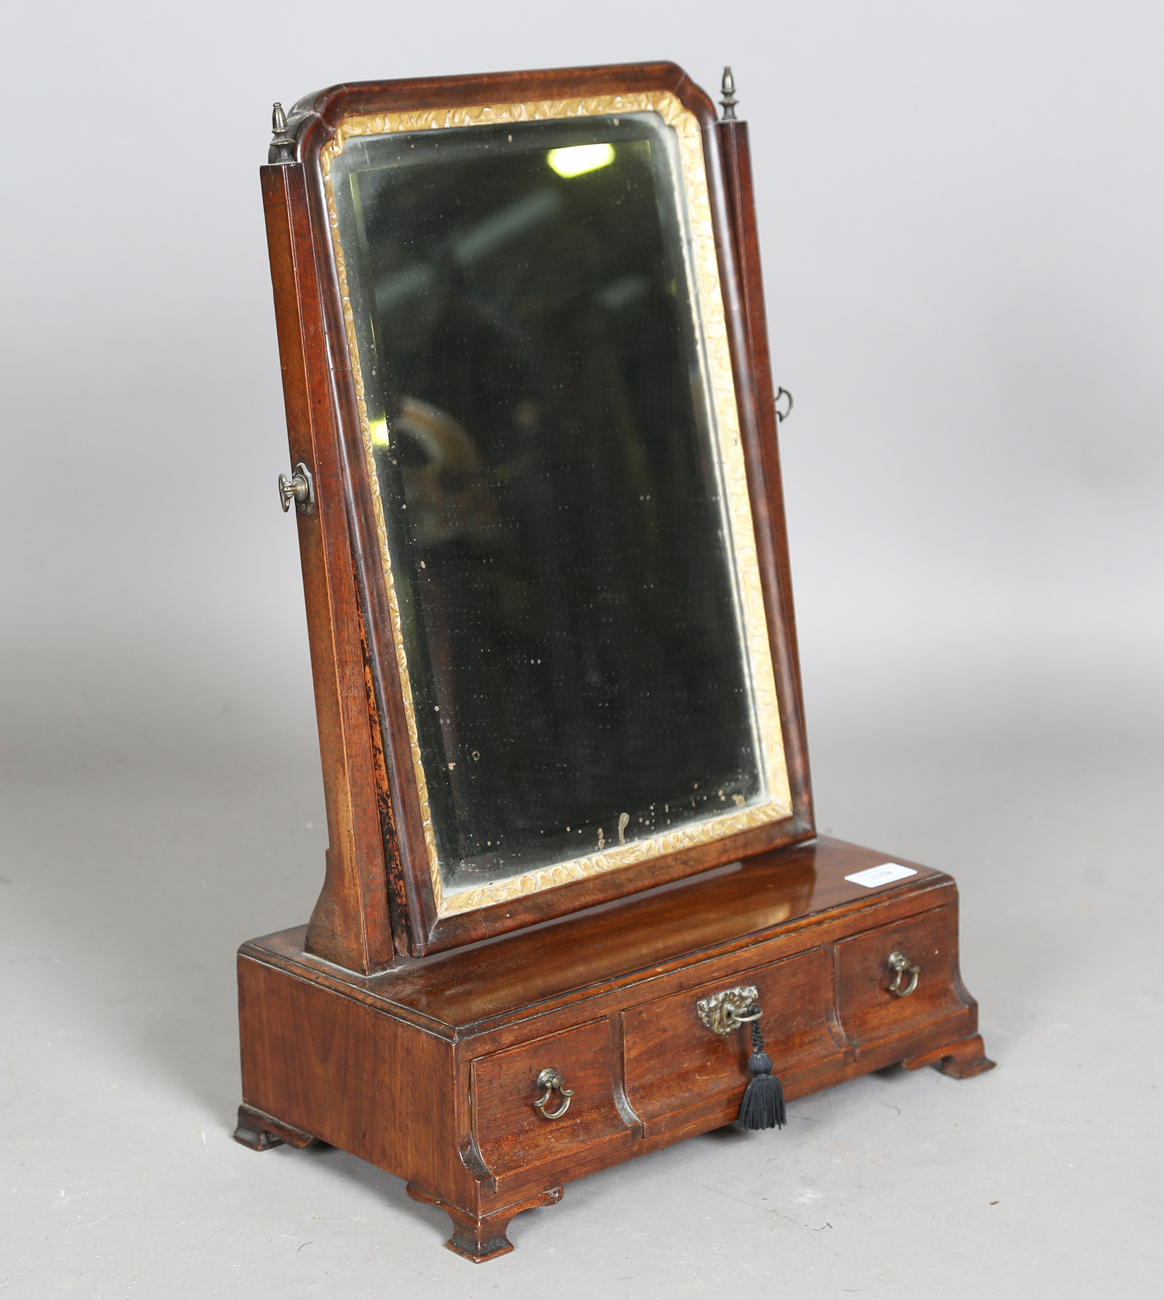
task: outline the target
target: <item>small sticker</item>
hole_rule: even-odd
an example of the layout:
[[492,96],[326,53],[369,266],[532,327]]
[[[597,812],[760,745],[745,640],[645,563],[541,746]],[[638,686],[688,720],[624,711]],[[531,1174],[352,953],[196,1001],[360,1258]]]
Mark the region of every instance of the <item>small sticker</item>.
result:
[[844,879],[868,888],[873,888],[918,874],[915,869],[891,863],[884,863],[847,876]]

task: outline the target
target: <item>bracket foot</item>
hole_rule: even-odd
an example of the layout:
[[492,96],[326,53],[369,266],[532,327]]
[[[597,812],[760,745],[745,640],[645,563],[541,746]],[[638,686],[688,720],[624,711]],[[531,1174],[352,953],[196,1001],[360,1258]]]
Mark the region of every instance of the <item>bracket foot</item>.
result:
[[982,1035],[975,1035],[916,1057],[903,1060],[901,1065],[913,1071],[931,1065],[942,1073],[958,1079],[970,1078],[993,1068],[997,1064],[985,1056]]
[[315,1140],[313,1136],[244,1104],[239,1107],[237,1126],[232,1135],[239,1143],[257,1151],[264,1151],[286,1143],[296,1148],[303,1148]]
[[506,1234],[509,1222],[523,1210],[556,1203],[562,1198],[563,1187],[556,1187],[519,1202],[480,1216],[475,1215],[451,1204],[409,1183],[406,1189],[409,1196],[416,1201],[441,1207],[449,1215],[453,1228],[453,1233],[445,1245],[451,1251],[475,1263],[481,1263],[511,1252],[513,1247]]

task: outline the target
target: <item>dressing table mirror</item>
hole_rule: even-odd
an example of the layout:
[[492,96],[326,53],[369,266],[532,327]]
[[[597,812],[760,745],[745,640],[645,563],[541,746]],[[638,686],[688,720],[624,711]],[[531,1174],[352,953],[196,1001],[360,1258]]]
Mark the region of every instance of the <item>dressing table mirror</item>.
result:
[[238,961],[244,1097],[235,1137],[255,1149],[324,1140],[408,1180],[409,1195],[448,1210],[454,1251],[479,1262],[510,1250],[506,1225],[520,1210],[557,1201],[567,1180],[739,1118],[751,1129],[782,1124],[784,1101],[897,1061],[965,1077],[990,1067],[957,965],[957,889],[948,875],[814,833],[777,456],[777,424],[788,405],[770,376],[747,135],[726,76],[722,112],[673,64],[648,64],[337,86],[281,111],[262,176],[292,465],[279,490],[299,529],[329,832],[324,887],[308,925],[244,944]]

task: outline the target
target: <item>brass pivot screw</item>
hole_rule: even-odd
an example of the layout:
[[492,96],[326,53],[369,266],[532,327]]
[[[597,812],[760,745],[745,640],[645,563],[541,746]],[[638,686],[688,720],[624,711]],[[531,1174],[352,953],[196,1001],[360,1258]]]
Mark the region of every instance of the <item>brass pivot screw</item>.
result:
[[287,513],[293,500],[299,513],[308,514],[315,503],[313,476],[303,462],[295,464],[292,475],[289,479],[285,474],[280,474],[278,481],[282,510]]

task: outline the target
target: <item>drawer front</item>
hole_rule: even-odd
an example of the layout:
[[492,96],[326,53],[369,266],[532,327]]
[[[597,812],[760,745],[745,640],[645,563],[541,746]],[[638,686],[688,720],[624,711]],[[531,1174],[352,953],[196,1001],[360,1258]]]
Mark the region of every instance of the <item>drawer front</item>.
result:
[[[910,1033],[967,1009],[953,985],[955,937],[950,909],[941,907],[836,943],[839,1018],[847,1035],[859,1045]],[[899,954],[897,970],[891,962],[892,955]]]
[[775,1074],[794,1091],[796,1072],[843,1064],[843,1052],[828,1027],[833,1000],[830,961],[824,949],[817,948],[765,966],[732,972],[717,962],[719,969],[707,982],[624,1013],[624,1041],[627,1097],[634,1111],[644,1122],[647,1131],[673,1112],[722,1104],[724,1123],[732,1119],[750,1075],[747,1064],[750,1048],[749,1026],[744,1026],[723,1037],[707,1028],[699,1018],[696,1002],[734,986],[755,985],[764,1015],[759,1023]]
[[[624,1136],[629,1142],[638,1136],[619,1112],[616,1102],[618,1088],[612,1024],[608,1019],[595,1021],[475,1060],[471,1066],[474,1125],[478,1148],[488,1168],[498,1173],[575,1153],[596,1141]],[[534,1106],[548,1091],[537,1078],[546,1069],[555,1070],[572,1094],[567,1099],[561,1090],[553,1090],[545,1106],[549,1119]],[[559,1113],[568,1099],[566,1113]]]

